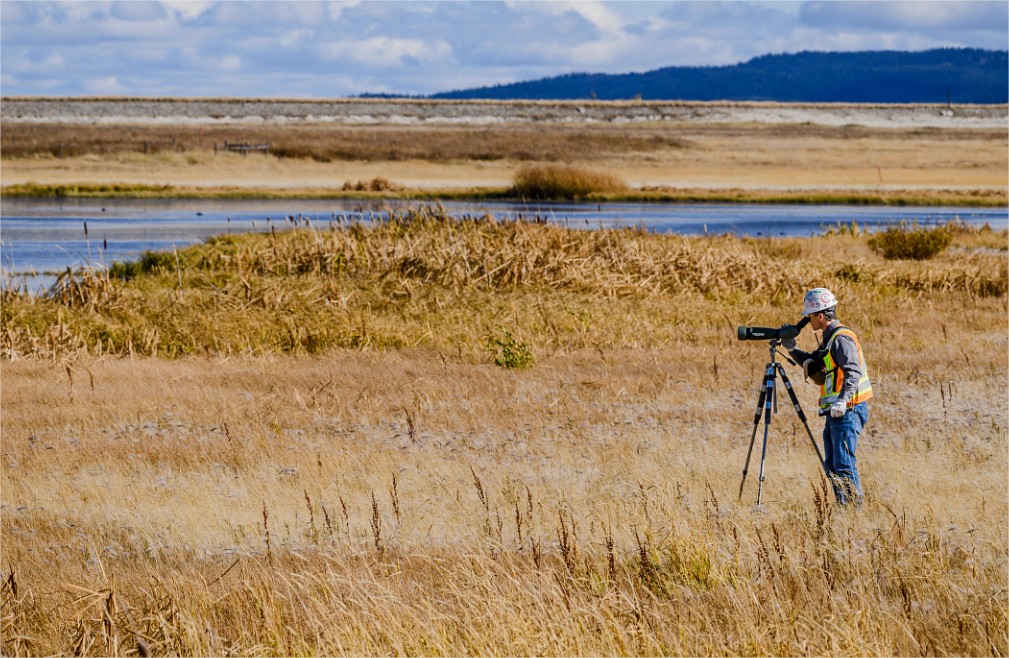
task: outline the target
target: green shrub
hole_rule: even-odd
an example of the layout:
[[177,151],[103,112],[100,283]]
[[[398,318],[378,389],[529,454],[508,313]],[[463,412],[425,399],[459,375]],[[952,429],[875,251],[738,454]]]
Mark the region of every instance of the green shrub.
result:
[[145,251],[139,260],[122,263],[114,261],[108,270],[109,278],[124,280],[130,280],[141,274],[158,273],[168,271],[176,266],[173,254],[169,253]]
[[889,228],[883,232],[875,234],[868,239],[868,246],[888,260],[897,259],[920,260],[929,259],[940,253],[948,247],[952,240],[952,233],[944,226],[930,228],[919,227],[917,223],[909,226],[904,221],[898,226]]
[[554,165],[524,166],[516,173],[512,190],[513,195],[529,199],[580,199],[595,193],[601,194],[625,191],[628,186],[616,175],[585,170],[568,166]]
[[506,330],[502,329],[503,336],[492,336],[489,340],[488,349],[496,353],[495,364],[506,369],[519,369],[532,367],[535,363],[535,356],[527,343],[517,340]]
[[853,283],[857,283],[861,280],[863,275],[857,264],[849,263],[842,266],[837,270],[835,272],[835,276],[843,280]]

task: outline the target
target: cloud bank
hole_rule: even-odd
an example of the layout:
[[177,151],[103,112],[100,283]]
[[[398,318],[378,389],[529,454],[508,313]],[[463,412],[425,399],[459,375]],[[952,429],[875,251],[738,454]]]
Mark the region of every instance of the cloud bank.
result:
[[673,66],[708,66],[734,64],[762,54],[806,51],[919,50],[940,47],[1007,48],[1009,5],[1002,1],[904,2],[638,2],[630,0],[417,2],[412,1],[264,2],[128,1],[20,2],[5,0],[0,4],[0,94],[78,96],[101,95],[219,97],[332,98],[372,93],[424,95],[444,91],[521,81],[574,72],[624,73]]

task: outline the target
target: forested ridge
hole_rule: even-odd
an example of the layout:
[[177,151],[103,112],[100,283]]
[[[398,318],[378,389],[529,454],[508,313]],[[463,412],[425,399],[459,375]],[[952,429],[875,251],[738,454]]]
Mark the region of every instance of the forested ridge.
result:
[[646,72],[620,74],[576,73],[530,81],[434,94],[430,98],[451,99],[550,99],[744,101],[890,103],[973,103],[988,104],[1009,102],[1009,65],[1006,51],[943,48],[924,51],[807,52],[763,55],[735,65],[723,66],[666,67]]

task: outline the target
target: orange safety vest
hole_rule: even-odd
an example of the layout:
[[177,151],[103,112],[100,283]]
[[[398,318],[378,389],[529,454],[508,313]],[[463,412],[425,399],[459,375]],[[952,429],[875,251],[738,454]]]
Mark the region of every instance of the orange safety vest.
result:
[[827,409],[838,399],[844,380],[844,373],[835,363],[831,352],[831,348],[836,337],[841,334],[849,336],[856,344],[860,367],[863,374],[859,381],[856,393],[847,403],[848,408],[872,398],[873,394],[863,353],[861,346],[854,332],[844,327],[839,327],[830,337],[827,344],[823,347],[825,377],[824,382],[821,386],[819,405],[821,409]]

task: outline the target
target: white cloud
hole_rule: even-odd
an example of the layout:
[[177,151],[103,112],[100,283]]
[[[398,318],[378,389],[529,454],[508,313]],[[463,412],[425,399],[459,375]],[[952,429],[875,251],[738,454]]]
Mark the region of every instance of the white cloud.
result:
[[312,42],[313,30],[308,28],[288,30],[280,35],[278,42],[285,47],[292,47]]
[[360,0],[347,0],[345,1],[335,1],[327,2],[326,5],[328,16],[331,21],[338,21],[341,15],[344,10],[349,9],[361,4]]
[[106,77],[87,79],[84,84],[85,90],[92,94],[109,95],[121,95],[127,93],[130,88],[120,82],[116,76],[108,76]]
[[622,33],[624,21],[618,10],[608,8],[606,4],[597,0],[572,0],[558,1],[542,2],[540,6],[546,6],[551,14],[558,16],[569,12],[577,14],[597,29],[601,33],[607,35],[618,35]]
[[146,1],[138,2],[117,2],[112,4],[110,8],[109,15],[117,19],[128,21],[144,22],[163,19],[165,16],[164,6],[158,3]]
[[163,0],[159,3],[169,12],[179,16],[186,20],[193,20],[200,17],[214,6],[215,2],[192,0]]
[[797,43],[808,43],[808,39],[815,38],[820,45],[816,50],[848,52],[863,50],[921,50],[943,46],[943,43],[926,36],[913,36],[897,32],[875,32],[869,35],[854,29],[837,30],[827,33],[809,29],[798,29],[787,43],[781,48],[781,52],[797,51],[805,49],[793,46]]
[[62,22],[76,23],[107,17],[112,6],[112,2],[85,2],[61,1],[59,2],[51,2],[39,3],[42,11]]
[[26,76],[33,74],[50,74],[64,68],[66,62],[60,53],[49,53],[33,52],[26,49],[20,49],[20,52],[9,53],[4,54],[4,70],[14,72]]
[[320,48],[320,53],[325,61],[351,61],[377,67],[393,67],[405,64],[429,63],[450,57],[452,52],[451,45],[441,39],[429,42],[417,39],[401,39],[382,37],[369,37],[371,38],[327,44]]
[[217,60],[216,64],[216,68],[221,71],[232,72],[242,70],[243,66],[242,58],[234,55],[226,55]]

